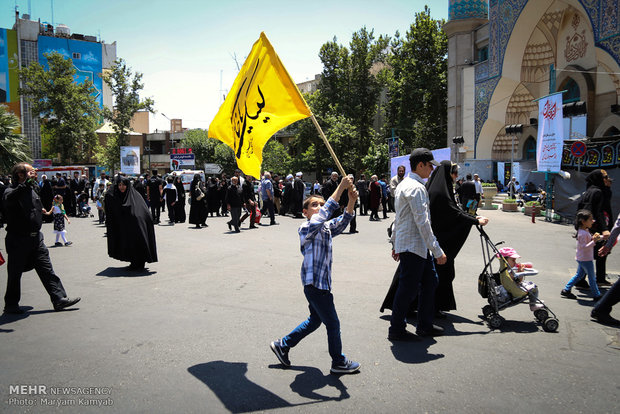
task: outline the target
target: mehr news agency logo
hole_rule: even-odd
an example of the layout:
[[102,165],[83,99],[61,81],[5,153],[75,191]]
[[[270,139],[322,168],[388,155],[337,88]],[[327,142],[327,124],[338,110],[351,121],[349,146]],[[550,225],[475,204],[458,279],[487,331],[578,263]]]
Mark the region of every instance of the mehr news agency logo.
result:
[[17,385],[9,385],[8,393],[9,397],[6,401],[7,405],[16,406],[87,406],[102,407],[111,406],[115,403],[111,397],[112,391],[112,387],[92,387],[88,386],[84,387],[72,386],[61,387],[42,385]]

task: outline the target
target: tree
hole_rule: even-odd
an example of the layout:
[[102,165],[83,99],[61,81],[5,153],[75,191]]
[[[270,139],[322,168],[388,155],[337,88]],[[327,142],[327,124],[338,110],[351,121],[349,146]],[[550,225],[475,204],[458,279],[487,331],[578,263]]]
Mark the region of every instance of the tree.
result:
[[386,135],[391,128],[395,128],[407,147],[413,148],[423,146],[432,149],[445,147],[447,130],[446,122],[447,102],[447,38],[442,29],[444,21],[432,19],[430,9],[426,6],[423,12],[417,13],[404,39],[397,32],[390,45],[390,53],[387,60],[389,68],[382,78],[388,88],[389,101],[386,108],[387,119],[385,131]]
[[38,113],[43,120],[42,125],[49,139],[48,147],[59,155],[61,163],[69,163],[82,161],[88,157],[97,144],[95,130],[97,129],[101,111],[94,95],[98,93],[89,79],[79,84],[75,81],[76,70],[71,59],[66,59],[57,52],[43,54],[47,60],[49,69],[45,70],[38,62],[33,62],[27,67],[19,71],[22,84],[18,92],[32,104],[32,113]]
[[[338,44],[336,38],[322,46],[319,55],[324,66],[320,87],[316,96],[314,112],[333,146],[332,139],[339,140],[340,148],[336,152],[346,171],[358,171],[362,166],[362,158],[366,155],[371,142],[377,135],[373,126],[378,107],[381,85],[376,75],[385,59],[389,38],[385,36],[374,37],[374,31],[363,28],[353,34],[348,48]],[[313,154],[317,157],[318,165],[323,158],[318,141],[310,143],[318,146]],[[332,133],[330,128],[340,128]],[[329,165],[335,167],[333,160]],[[341,150],[346,150],[347,156]]]
[[263,150],[262,157],[263,155],[262,167],[263,171],[274,172],[280,174],[285,174],[291,172],[292,158],[288,153],[284,145],[272,137],[266,144]]
[[140,99],[139,93],[143,88],[142,73],[133,73],[122,58],[115,61],[110,71],[104,74],[103,80],[110,87],[114,100],[113,110],[106,107],[103,109],[104,117],[111,122],[115,133],[109,137],[105,147],[98,149],[97,157],[100,163],[113,170],[120,165],[120,147],[128,144],[127,134],[131,129],[131,121],[135,113],[142,110],[153,112],[154,101],[150,98]]
[[224,171],[231,173],[236,167],[236,160],[234,156],[234,151],[226,144],[218,140],[208,137],[208,131],[201,129],[193,129],[185,132],[180,145],[185,148],[191,148],[192,152],[195,156],[195,162],[197,167],[205,164],[203,163],[215,163],[221,165]]
[[30,147],[25,139],[14,131],[21,126],[19,120],[15,115],[8,111],[6,106],[0,104],[0,171],[8,174],[14,165],[21,162],[32,162],[30,151]]

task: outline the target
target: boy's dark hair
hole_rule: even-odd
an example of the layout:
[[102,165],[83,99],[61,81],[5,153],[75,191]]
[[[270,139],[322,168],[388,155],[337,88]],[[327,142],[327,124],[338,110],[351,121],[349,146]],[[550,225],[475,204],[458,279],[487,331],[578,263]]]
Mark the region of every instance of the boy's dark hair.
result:
[[[578,232],[581,226],[582,221],[584,221],[593,216],[591,211],[590,211],[586,209],[582,209],[578,211],[577,210],[574,226],[576,231]],[[577,237],[577,233],[572,237]]]
[[472,175],[471,174],[467,174],[466,177],[467,180],[471,180],[472,179]]
[[315,194],[311,194],[304,199],[302,209],[308,209],[309,205],[311,199],[316,198],[325,201],[323,197],[321,195]]

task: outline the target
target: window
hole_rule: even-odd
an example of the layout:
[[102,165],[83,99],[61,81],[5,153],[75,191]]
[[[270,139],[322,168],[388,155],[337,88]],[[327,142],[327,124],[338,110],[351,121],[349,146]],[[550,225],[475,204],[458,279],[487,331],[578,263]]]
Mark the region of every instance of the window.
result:
[[526,160],[535,160],[536,158],[536,143],[535,139],[531,136],[529,136],[525,142],[524,144],[523,153],[523,159]]
[[477,57],[478,62],[482,62],[488,60],[488,46],[484,46],[478,50]]
[[72,55],[72,59],[81,59],[81,53],[73,52]]
[[563,94],[563,104],[580,101],[580,91],[579,87],[575,81],[570,77],[568,80],[560,90],[567,90]]

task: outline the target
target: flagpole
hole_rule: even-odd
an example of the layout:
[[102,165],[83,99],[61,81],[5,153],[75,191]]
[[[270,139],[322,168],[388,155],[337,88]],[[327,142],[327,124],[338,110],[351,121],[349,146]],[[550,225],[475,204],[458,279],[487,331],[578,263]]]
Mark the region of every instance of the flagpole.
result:
[[328,141],[319,124],[314,115],[312,113],[311,118],[315,126],[323,140],[329,152],[336,164],[340,172],[343,177],[347,176],[347,175],[344,170],[332,148]]

